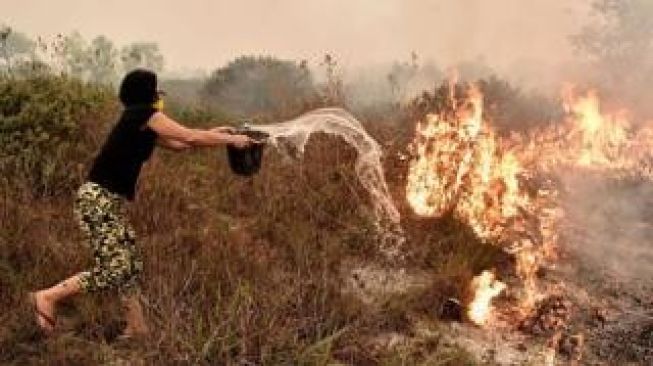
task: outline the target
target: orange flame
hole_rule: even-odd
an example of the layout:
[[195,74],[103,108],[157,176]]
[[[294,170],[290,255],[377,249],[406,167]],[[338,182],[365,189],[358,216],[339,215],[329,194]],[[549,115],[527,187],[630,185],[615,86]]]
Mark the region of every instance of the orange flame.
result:
[[[521,174],[525,172],[517,151],[508,150],[483,118],[483,97],[478,89],[471,87],[468,92],[466,103],[451,103],[454,107],[454,113],[429,114],[424,123],[417,123],[416,138],[411,146],[414,156],[409,168],[406,189],[406,199],[417,215],[432,217],[438,217],[451,211],[460,219],[468,223],[480,238],[512,243],[509,250],[515,253],[524,286],[523,307],[529,307],[537,293],[535,274],[542,256],[537,251],[552,251],[555,229],[554,216],[544,211],[548,199],[556,196],[539,190],[536,197],[531,198],[521,186]],[[539,224],[536,229],[546,231],[543,235],[538,234],[542,241],[537,247],[527,240],[521,240],[527,225],[528,217],[537,217]],[[472,285],[479,292],[474,296],[480,300],[474,302],[472,320],[479,322],[483,301],[489,303],[488,294],[492,293],[487,287]],[[488,280],[486,274],[475,281]],[[505,285],[496,285],[503,289]],[[529,258],[536,258],[535,263]]]
[[563,93],[564,107],[568,114],[565,124],[559,124],[541,131],[533,137],[533,142],[538,145],[530,147],[531,153],[540,155],[537,166],[546,170],[554,170],[562,166],[601,172],[615,176],[625,176],[653,179],[651,166],[653,146],[653,141],[650,128],[645,126],[637,129],[629,122],[627,110],[606,111],[601,105],[598,92],[591,90],[580,95],[575,92],[574,88],[567,86]]
[[409,203],[417,215],[436,217],[441,215],[453,206],[462,186],[464,177],[469,171],[473,158],[473,144],[481,130],[482,120],[482,95],[475,89],[470,89],[470,109],[455,109],[456,116],[452,118],[443,114],[431,114],[426,116],[426,122],[417,124],[415,141],[412,146],[414,150],[415,159],[411,162],[406,189],[406,196]]
[[577,96],[573,93],[573,89],[569,89],[564,93],[565,109],[572,114],[572,122],[571,135],[573,148],[579,151],[577,165],[588,167],[595,165],[608,165],[617,158],[622,149],[627,146],[628,140],[627,132],[628,123],[623,112],[614,114],[601,113],[598,95],[595,91],[591,90],[583,96]]

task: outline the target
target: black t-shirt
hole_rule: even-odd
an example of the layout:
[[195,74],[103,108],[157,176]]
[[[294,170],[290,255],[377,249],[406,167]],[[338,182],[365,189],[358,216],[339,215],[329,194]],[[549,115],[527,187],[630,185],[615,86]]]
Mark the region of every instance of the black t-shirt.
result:
[[121,195],[130,200],[134,199],[137,181],[142,165],[151,155],[155,146],[157,134],[146,125],[148,121],[157,110],[149,106],[131,106],[125,109],[119,120],[110,133],[100,152],[97,156],[89,173],[88,180],[96,183],[114,193]]

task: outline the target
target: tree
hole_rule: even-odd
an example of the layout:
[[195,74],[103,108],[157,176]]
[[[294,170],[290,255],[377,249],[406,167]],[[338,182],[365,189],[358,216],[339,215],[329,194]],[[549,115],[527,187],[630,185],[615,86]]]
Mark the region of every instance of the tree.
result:
[[139,67],[162,72],[164,64],[164,59],[156,43],[138,42],[123,47],[121,51],[121,59],[124,71],[129,71]]
[[12,27],[4,26],[0,26],[0,57],[4,62],[5,67],[9,70],[11,70],[13,63],[18,60],[33,59],[35,56],[36,43],[23,34],[13,31]]
[[242,56],[231,62],[226,66],[213,72],[204,86],[202,93],[205,100],[226,112],[240,116],[265,115],[285,115],[298,112],[305,104],[315,98],[316,92],[311,74],[305,64],[268,57]]
[[643,75],[649,75],[652,69],[651,60],[653,60],[653,2],[649,0],[595,0],[592,4],[594,15],[594,20],[571,38],[572,42],[576,49],[598,65],[601,71],[608,76],[608,82],[620,82],[630,78],[639,78]]
[[594,20],[570,39],[579,53],[587,57],[592,66],[589,70],[595,84],[599,85],[604,93],[611,99],[630,106],[634,119],[649,119],[653,113],[653,104],[649,103],[653,95],[650,87],[653,82],[653,1],[647,0],[593,0]]
[[406,96],[407,88],[409,83],[416,75],[419,69],[418,56],[416,52],[412,52],[410,62],[395,62],[387,76],[387,80],[390,85],[391,92],[395,103],[401,103]]
[[90,74],[89,80],[93,82],[108,84],[114,82],[117,78],[117,71],[118,51],[111,40],[104,36],[98,36],[92,40],[87,52],[88,56],[87,67]]
[[338,67],[338,62],[332,55],[327,53],[320,65],[324,68],[326,80],[321,89],[322,99],[323,104],[329,106],[340,105],[344,105],[345,101],[344,93],[343,80],[342,74]]
[[59,48],[59,57],[62,63],[62,66],[65,72],[74,77],[85,79],[88,70],[87,67],[91,62],[87,42],[81,35],[79,32],[76,31],[64,37]]

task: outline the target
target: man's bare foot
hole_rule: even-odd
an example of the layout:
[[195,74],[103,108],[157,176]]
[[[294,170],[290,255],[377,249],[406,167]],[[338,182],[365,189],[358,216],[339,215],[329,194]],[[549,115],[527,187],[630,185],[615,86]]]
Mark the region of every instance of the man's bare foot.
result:
[[42,291],[29,293],[29,300],[31,304],[35,318],[37,324],[45,334],[49,335],[54,332],[56,323],[55,314],[55,304],[53,300],[48,299]]

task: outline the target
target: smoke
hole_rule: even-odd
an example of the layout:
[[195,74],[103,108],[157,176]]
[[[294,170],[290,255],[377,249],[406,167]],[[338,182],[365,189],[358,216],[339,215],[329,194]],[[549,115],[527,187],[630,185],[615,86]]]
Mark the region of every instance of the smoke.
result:
[[653,3],[649,0],[592,0],[591,16],[581,29],[570,36],[570,42],[577,51],[579,62],[574,65],[576,78],[585,80],[601,90],[612,102],[621,103],[632,110],[638,119],[651,118],[653,111],[650,101],[653,96],[651,86],[653,82]]
[[375,108],[383,109],[388,106],[404,105],[417,96],[425,91],[431,91],[446,78],[445,72],[433,61],[420,62],[419,55],[413,53],[410,61],[399,61],[391,63],[382,63],[353,69],[343,75],[346,98],[349,102],[349,107],[356,111],[369,111]]
[[564,203],[569,234],[567,245],[578,254],[582,264],[605,271],[610,275],[627,281],[653,278],[653,193],[653,183],[646,181],[617,181],[598,174],[580,174],[568,173],[563,176],[563,183],[566,188]]
[[[566,39],[585,20],[580,5],[564,0],[535,0],[527,2],[520,0],[461,0],[457,1],[435,0],[406,1],[402,0],[337,0],[325,2],[286,0],[252,0],[244,2],[197,0],[189,2],[166,2],[114,0],[109,4],[96,0],[81,3],[73,0],[58,0],[56,8],[35,7],[27,8],[19,0],[4,0],[2,10],[7,22],[34,37],[62,33],[66,34],[76,29],[83,34],[104,34],[117,43],[128,43],[142,38],[159,43],[169,70],[202,68],[214,69],[243,54],[264,54],[291,60],[307,60],[313,64],[319,63],[325,52],[332,54],[350,69],[400,60],[414,51],[424,60],[435,60],[442,70],[469,60],[485,59],[487,66],[506,76],[520,72],[512,66],[518,63],[544,71],[545,66],[571,57],[571,48]],[[157,13],[157,22],[143,26],[142,15],[151,12],[154,7]],[[529,76],[529,81],[543,80],[540,74]],[[102,4],[102,13],[96,10]]]
[[[611,275],[627,281],[653,278],[653,196],[653,183],[648,180],[633,180],[612,178],[601,174],[580,174],[566,173],[562,179],[566,188],[565,205],[569,227],[572,233],[568,243],[585,263],[606,271]],[[592,0],[592,16],[582,29],[570,36],[570,41],[576,48],[579,58],[560,71],[569,81],[597,89],[607,110],[626,109],[633,128],[641,128],[653,115],[653,88],[653,2],[646,0]]]

